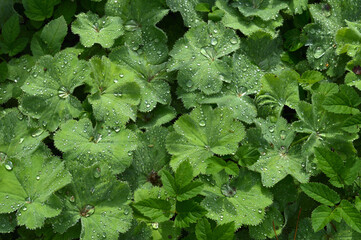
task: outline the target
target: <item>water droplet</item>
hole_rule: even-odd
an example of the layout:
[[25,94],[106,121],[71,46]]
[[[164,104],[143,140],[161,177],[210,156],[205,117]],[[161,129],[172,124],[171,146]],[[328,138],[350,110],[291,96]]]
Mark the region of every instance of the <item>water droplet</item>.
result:
[[129,20],[124,26],[125,30],[128,31],[133,31],[137,30],[138,26],[137,22],[133,20]]
[[33,138],[40,136],[44,131],[44,130],[40,128],[36,130],[32,133],[32,137],[35,137]]
[[207,123],[203,120],[200,120],[199,122],[199,126],[204,127],[206,124]]
[[70,202],[74,203],[75,201],[75,197],[73,196],[72,195],[69,199]]
[[212,38],[211,41],[211,45],[215,46],[216,44],[217,46],[218,40],[216,38]]
[[6,161],[5,164],[5,169],[9,171],[11,171],[13,169],[13,165],[12,161]]
[[40,180],[40,176],[36,176],[36,180]]
[[269,128],[269,132],[272,133],[274,132],[274,126],[270,126]]
[[25,207],[24,206],[22,210],[25,211],[28,209]]
[[152,223],[153,230],[154,229],[158,229],[159,228],[159,224],[156,222],[154,223]]
[[67,99],[65,98],[69,97],[70,93],[66,88],[62,86],[58,91],[58,95],[60,98]]
[[325,52],[321,47],[317,47],[314,53],[314,57],[317,59],[321,58],[325,53]]
[[191,87],[193,86],[193,83],[190,79],[188,82],[187,80],[186,86],[190,88]]
[[238,43],[238,39],[236,37],[232,37],[230,40],[231,44],[237,44]]

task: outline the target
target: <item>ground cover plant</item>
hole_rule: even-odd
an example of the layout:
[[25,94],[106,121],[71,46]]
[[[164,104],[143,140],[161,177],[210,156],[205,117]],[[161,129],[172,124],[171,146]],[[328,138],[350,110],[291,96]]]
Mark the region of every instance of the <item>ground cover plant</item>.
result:
[[361,239],[360,158],[359,127],[361,123],[361,1],[353,0],[62,0],[0,0],[0,239],[53,239],[60,240],[133,239],[140,240],[157,239],[220,240],[245,239],[313,240]]

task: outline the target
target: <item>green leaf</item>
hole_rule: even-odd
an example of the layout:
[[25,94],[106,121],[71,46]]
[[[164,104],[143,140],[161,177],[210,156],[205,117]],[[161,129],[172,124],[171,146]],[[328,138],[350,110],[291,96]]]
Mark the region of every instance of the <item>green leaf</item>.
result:
[[284,223],[283,217],[281,213],[278,209],[274,207],[270,207],[270,208],[267,212],[265,218],[262,223],[256,226],[250,226],[249,228],[250,236],[254,239],[265,239],[270,238],[270,239],[275,237],[275,230],[278,236],[282,235],[281,234],[283,229]]
[[73,161],[79,162],[86,166],[91,166],[94,162],[94,160],[111,168],[113,173],[122,173],[132,162],[131,151],[135,150],[137,145],[137,139],[135,134],[131,131],[127,129],[116,131],[112,131],[108,132],[105,128],[93,128],[90,120],[85,118],[78,121],[71,120],[61,126],[60,130],[54,135],[55,146],[65,154],[65,159],[71,163]]
[[197,6],[200,4],[207,4],[209,1],[208,5],[211,1],[207,0],[201,0],[203,1],[197,0],[190,0],[186,1],[178,0],[166,0],[166,2],[170,9],[174,12],[179,12],[182,16],[184,23],[187,27],[195,27],[198,25],[203,23],[203,21],[200,15],[197,11]]
[[6,44],[10,44],[14,42],[17,38],[19,36],[20,32],[19,16],[16,14],[14,14],[7,20],[2,28],[2,36]]
[[330,207],[323,205],[319,205],[312,213],[312,218],[311,216],[312,223],[312,227],[315,232],[322,230],[325,226],[335,218],[335,214],[338,214],[339,212],[335,210],[337,209],[331,209]]
[[163,170],[162,173],[161,177],[164,188],[170,195],[175,196],[177,196],[176,195],[178,188],[177,183],[176,185],[175,179],[167,170]]
[[[326,3],[310,4],[309,9],[313,19],[314,19],[314,23],[308,24],[304,29],[308,37],[307,45],[309,46],[307,52],[307,58],[312,67],[317,70],[327,70],[326,73],[330,76],[339,76],[344,73],[344,69],[347,59],[345,56],[337,56],[335,51],[337,46],[335,40],[335,36],[338,30],[346,25],[346,20],[351,21],[355,21],[360,19],[360,2],[355,2],[351,0],[330,0]],[[345,7],[350,9],[347,13],[343,10]]]
[[26,95],[22,96],[20,109],[25,113],[39,120],[48,130],[53,131],[58,127],[60,123],[72,118],[80,116],[82,109],[80,101],[72,94],[75,88],[81,85],[89,75],[88,63],[77,58],[77,54],[75,50],[68,49],[59,52],[53,57],[47,55],[40,58],[37,62],[22,88]]
[[62,43],[68,31],[67,24],[63,16],[58,18],[51,21],[46,25],[44,27],[40,34],[34,34],[31,44],[31,49],[34,56],[42,56],[48,54],[53,55],[60,51]]
[[80,35],[80,42],[86,47],[91,47],[96,43],[100,44],[104,48],[109,48],[113,46],[115,39],[124,34],[122,20],[120,17],[112,17],[108,16],[100,18],[97,14],[90,12],[86,13],[81,13],[75,16],[78,18],[73,22],[71,28],[73,33]]
[[0,214],[0,233],[8,233],[13,232],[17,224],[16,222],[16,218],[15,214]]
[[195,229],[195,233],[197,237],[197,240],[207,240],[212,239],[212,231],[211,226],[207,218],[203,218],[198,221]]
[[356,177],[358,169],[357,171],[354,167],[358,168],[358,164],[359,160],[354,158],[352,156],[346,159],[345,164],[337,154],[325,148],[315,148],[315,155],[317,159],[317,165],[320,170],[326,174],[326,176],[330,178],[330,183],[337,187],[343,187],[344,185],[348,185],[352,184]]
[[105,6],[105,12],[107,16],[114,16],[121,17],[124,23],[125,35],[121,38],[121,42],[130,49],[137,50],[141,47],[147,59],[154,63],[160,60],[166,60],[168,48],[166,44],[167,42],[167,35],[158,27],[156,25],[164,16],[168,14],[169,10],[164,8],[163,2],[158,0],[154,1],[142,0],[108,0]]
[[270,105],[280,109],[280,112],[285,105],[291,108],[295,108],[299,101],[298,80],[301,77],[294,71],[288,70],[284,70],[278,77],[272,74],[265,74],[261,81],[262,87],[257,98],[257,100],[261,106],[262,105],[270,104]]
[[301,185],[301,188],[308,196],[321,203],[329,206],[333,206],[340,202],[340,196],[333,190],[326,185],[323,184],[318,182],[309,182],[311,183],[306,183]]
[[[224,17],[223,15],[222,21],[224,25],[231,28],[240,30],[244,35],[249,36],[254,33],[261,30],[275,37],[277,36],[276,28],[280,27],[283,23],[283,19],[280,15],[273,20],[265,21],[258,17],[247,18],[243,14],[239,12],[239,9],[233,8],[229,0],[216,0],[216,6],[224,12]],[[263,46],[258,46],[261,47]]]
[[252,172],[242,168],[237,177],[228,182],[228,175],[222,180],[217,182],[209,180],[205,180],[205,187],[202,193],[206,196],[201,205],[209,212],[205,215],[220,224],[229,223],[233,221],[235,222],[235,228],[238,228],[242,225],[257,225],[262,222],[265,216],[265,208],[271,204],[273,198],[271,193],[263,187],[258,174]]
[[63,233],[70,227],[75,225],[79,220],[82,224],[80,238],[82,240],[90,240],[96,238],[117,239],[119,234],[125,232],[130,228],[132,220],[132,213],[131,209],[128,205],[129,201],[128,199],[130,191],[128,185],[125,183],[117,181],[110,171],[104,168],[99,176],[98,173],[98,166],[85,167],[75,164],[72,168],[73,181],[60,195],[63,202],[63,210],[61,214],[52,220],[52,224],[55,231]]
[[337,93],[330,96],[324,99],[323,106],[327,111],[340,114],[357,114],[361,112],[357,109],[357,106],[361,104],[361,100],[358,94],[352,87],[345,85],[340,85],[339,87],[340,91]]
[[24,225],[28,228],[33,229],[41,227],[44,223],[45,218],[53,217],[61,213],[58,200],[54,197],[53,193],[60,189],[71,182],[71,176],[64,168],[64,163],[57,158],[50,155],[47,149],[45,150],[41,149],[29,156],[21,159],[11,158],[0,164],[0,197],[2,200],[0,207],[0,213],[8,213],[17,211],[18,225]]
[[361,35],[361,31],[360,33],[361,26],[359,22],[351,22],[346,20],[347,27],[342,28],[338,30],[336,34],[335,39],[337,43],[337,48],[336,50],[337,54],[341,54],[346,53],[350,56],[353,57],[360,51]]
[[354,230],[360,233],[361,233],[361,215],[359,211],[349,202],[346,200],[342,200],[340,204],[340,209],[341,215],[344,220],[347,224],[349,226]]
[[207,174],[215,174],[223,170],[225,170],[225,171],[227,174],[236,176],[238,174],[239,170],[237,164],[231,161],[226,162],[226,161],[220,158],[216,157],[212,157],[208,159],[207,160],[208,164],[207,169]]
[[183,161],[185,162],[180,163],[175,173],[175,180],[178,186],[182,188],[189,184],[193,179],[193,171],[192,167],[188,161]]
[[[165,105],[169,104],[171,100],[170,89],[168,82],[170,77],[166,70],[166,62],[164,57],[168,55],[168,51],[162,51],[148,50],[144,49],[144,53],[140,54],[125,47],[120,47],[111,52],[110,57],[111,60],[132,71],[135,76],[135,81],[140,85],[140,103],[139,110],[142,112],[148,112],[154,109],[158,103]],[[149,56],[155,51],[155,57]]]
[[151,219],[152,221],[161,222],[167,221],[171,216],[171,205],[168,201],[160,199],[155,199],[149,198],[151,199],[146,199],[135,203],[133,206],[139,211],[143,214]]
[[262,130],[263,138],[273,147],[271,148],[267,147],[266,151],[260,157],[256,163],[249,167],[252,170],[261,173],[263,186],[270,187],[273,186],[284,178],[289,174],[295,178],[300,182],[303,183],[307,182],[309,177],[304,168],[306,160],[305,156],[302,156],[301,149],[296,146],[292,148],[291,144],[295,136],[295,133],[283,118],[279,118],[276,123],[272,123],[268,120],[257,119],[256,123],[260,126]]
[[230,80],[230,66],[221,58],[233,52],[239,48],[239,39],[234,31],[226,28],[220,23],[209,22],[208,24],[201,24],[196,27],[190,29],[184,36],[184,37],[178,40],[170,53],[172,58],[169,64],[169,71],[179,70],[177,79],[180,86],[188,92],[199,89],[206,94],[218,93],[221,89],[224,81],[229,82]]
[[37,21],[42,21],[46,19],[51,17],[53,13],[53,10],[54,6],[58,4],[60,2],[57,0],[22,0],[23,5],[25,9],[25,12],[26,16],[32,20]]
[[10,109],[7,113],[0,117],[0,149],[1,161],[5,161],[5,159],[14,157],[16,158],[29,157],[36,150],[38,146],[42,145],[42,140],[46,138],[50,134],[47,132],[40,128],[29,127],[24,116],[16,109]]
[[[122,175],[122,180],[127,180],[132,190],[134,190],[147,182],[151,182],[153,186],[161,186],[162,182],[160,179],[159,171],[170,161],[170,157],[166,150],[165,145],[166,137],[169,132],[166,128],[160,127],[153,127],[155,128],[150,128],[144,133],[138,133],[138,147],[134,151],[133,156],[133,160],[132,164]],[[158,161],[154,161],[155,158]]]
[[124,69],[112,62],[107,58],[103,56],[101,59],[96,57],[92,58],[90,61],[92,71],[91,75],[90,84],[92,87],[91,91],[92,95],[89,97],[89,101],[92,106],[96,120],[105,122],[106,125],[111,127],[118,128],[127,123],[131,119],[135,121],[136,117],[137,107],[139,103],[140,93],[140,88],[134,80],[135,77],[133,73]]
[[201,172],[205,173],[206,163],[203,161],[215,154],[224,155],[233,153],[237,150],[238,142],[242,140],[245,134],[243,126],[239,121],[233,121],[231,111],[227,109],[213,109],[209,106],[205,106],[194,109],[189,115],[183,115],[175,122],[174,126],[175,132],[169,133],[167,140],[167,150],[173,155],[170,164],[173,169],[177,169],[180,163],[188,159],[193,167],[193,175],[197,175]]
[[174,223],[176,227],[184,228],[189,226],[192,223],[198,222],[196,221],[203,216],[208,212],[196,202],[193,200],[186,200],[188,201],[177,202],[176,207],[177,214]]
[[195,10],[199,12],[209,12],[211,11],[210,6],[208,3],[199,3],[195,6]]
[[[176,111],[173,107],[169,106],[158,106],[152,111],[148,113],[145,113],[141,115],[138,115],[137,122],[138,127],[142,129],[146,129],[154,127],[160,126],[169,122],[175,118],[176,116]],[[141,98],[145,96],[141,94]]]
[[203,183],[194,181],[196,182],[192,182],[181,188],[177,191],[177,200],[180,201],[184,201],[192,198],[196,196],[202,191],[203,187]]
[[198,221],[195,231],[197,238],[197,240],[226,240],[233,239],[234,237],[234,228],[235,230],[234,222],[226,223],[227,224],[218,225],[212,230],[211,226],[209,222],[206,218],[203,218]]
[[278,17],[278,13],[279,11],[288,7],[288,5],[285,1],[281,0],[236,0],[233,5],[233,6],[237,7],[242,14],[246,17],[255,16],[259,17],[263,20],[266,21],[270,20],[275,19]]

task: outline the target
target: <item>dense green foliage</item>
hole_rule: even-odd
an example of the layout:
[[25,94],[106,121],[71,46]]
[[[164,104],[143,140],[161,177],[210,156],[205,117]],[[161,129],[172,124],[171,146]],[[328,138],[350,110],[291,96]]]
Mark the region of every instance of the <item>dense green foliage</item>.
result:
[[355,0],[0,0],[0,239],[42,239],[69,240],[124,239],[146,240],[150,239],[221,240],[273,239],[286,240],[361,239],[361,159],[359,133],[361,118],[361,1]]

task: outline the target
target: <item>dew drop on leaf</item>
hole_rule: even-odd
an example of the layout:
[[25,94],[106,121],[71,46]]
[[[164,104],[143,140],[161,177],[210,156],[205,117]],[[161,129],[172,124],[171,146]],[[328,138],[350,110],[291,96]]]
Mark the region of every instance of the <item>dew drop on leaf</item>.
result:
[[230,40],[231,44],[237,44],[238,41],[236,37],[232,37]]
[[13,169],[13,165],[12,161],[6,161],[5,164],[5,169],[9,171],[11,171]]
[[199,122],[199,126],[204,127],[206,124],[204,120],[200,120]]
[[40,128],[36,130],[32,133],[32,137],[35,137],[33,138],[40,136],[44,131],[44,130]]
[[216,38],[212,38],[211,41],[211,45],[215,46],[216,44],[217,46],[218,40]]
[[95,178],[99,178],[101,175],[101,170],[98,166],[95,170],[94,175]]

